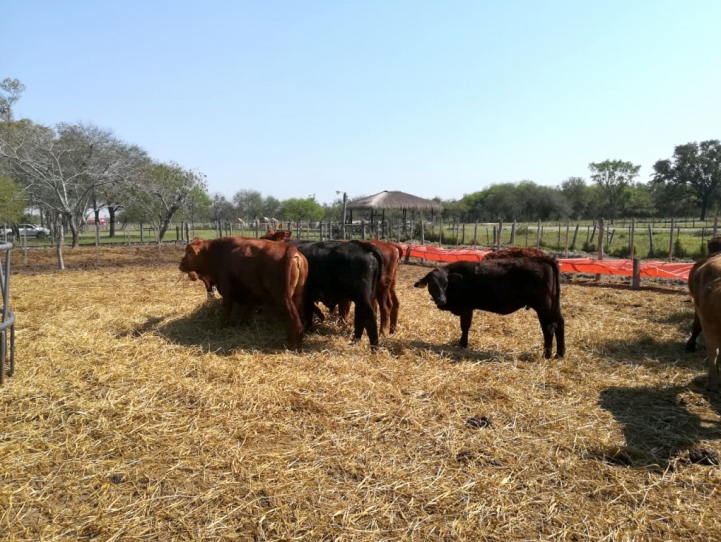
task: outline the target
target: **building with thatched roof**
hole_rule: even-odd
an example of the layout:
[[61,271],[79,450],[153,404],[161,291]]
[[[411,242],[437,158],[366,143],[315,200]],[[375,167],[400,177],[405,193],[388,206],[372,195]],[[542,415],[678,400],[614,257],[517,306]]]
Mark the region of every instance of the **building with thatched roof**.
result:
[[347,205],[348,210],[359,209],[381,210],[426,211],[438,212],[443,210],[442,205],[432,200],[422,198],[406,193],[399,191],[384,191],[377,194],[359,199],[351,202]]

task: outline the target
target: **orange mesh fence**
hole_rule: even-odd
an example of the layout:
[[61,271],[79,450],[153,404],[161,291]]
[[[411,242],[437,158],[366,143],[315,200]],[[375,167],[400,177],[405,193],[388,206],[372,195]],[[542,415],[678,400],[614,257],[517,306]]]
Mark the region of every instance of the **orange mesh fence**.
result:
[[[633,260],[597,260],[590,258],[574,258],[572,259],[559,259],[560,271],[569,273],[602,274],[633,276]],[[491,251],[468,249],[445,249],[433,246],[423,245],[403,245],[406,253],[410,247],[410,256],[416,258],[447,263],[458,261],[479,261]],[[672,278],[686,280],[694,263],[674,263],[658,261],[646,261],[641,263],[640,270],[640,276],[647,277]]]

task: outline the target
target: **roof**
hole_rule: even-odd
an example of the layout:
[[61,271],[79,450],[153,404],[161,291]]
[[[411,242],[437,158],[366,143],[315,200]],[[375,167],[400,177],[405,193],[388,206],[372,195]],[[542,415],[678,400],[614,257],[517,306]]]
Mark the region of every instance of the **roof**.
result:
[[384,191],[377,194],[353,201],[347,205],[347,209],[401,210],[432,211],[443,211],[442,205],[432,200],[422,198],[399,191]]

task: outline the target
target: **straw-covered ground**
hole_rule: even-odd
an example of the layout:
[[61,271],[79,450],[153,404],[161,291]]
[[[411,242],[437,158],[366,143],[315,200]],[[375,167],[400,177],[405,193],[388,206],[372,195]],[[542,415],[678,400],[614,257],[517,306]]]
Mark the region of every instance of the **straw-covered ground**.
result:
[[689,450],[708,448],[719,453],[721,395],[704,395],[703,354],[684,354],[683,344],[691,325],[692,306],[685,292],[633,291],[565,283],[562,298],[567,327],[567,357],[561,361],[541,359],[542,332],[531,310],[504,317],[476,312],[467,352],[453,346],[460,334],[458,319],[435,309],[427,292],[411,286],[428,268],[402,265],[398,285],[402,306],[399,332],[371,355],[366,336],[360,344],[349,344],[349,328],[334,321],[319,328],[297,353],[283,349],[284,330],[267,310],[244,327],[217,329],[219,300],[206,302],[203,286],[183,278],[177,269],[181,248],[145,249],[105,249],[96,268],[94,249],[67,251],[68,271],[52,272],[52,251],[29,253],[29,272],[17,250],[10,291],[18,322],[17,373],[0,388],[0,532],[3,540],[292,540],[721,540],[719,467],[684,462]]

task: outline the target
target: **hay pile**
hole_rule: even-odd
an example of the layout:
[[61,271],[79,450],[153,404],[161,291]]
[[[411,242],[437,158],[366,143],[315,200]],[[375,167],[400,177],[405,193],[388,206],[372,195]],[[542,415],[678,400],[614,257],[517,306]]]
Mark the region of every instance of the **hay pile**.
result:
[[216,329],[220,301],[205,302],[204,287],[181,277],[173,266],[104,268],[79,272],[18,274],[12,277],[13,306],[18,319],[17,373],[0,390],[0,529],[4,540],[96,539],[101,540],[241,539],[378,540],[398,539],[547,540],[721,539],[718,487],[721,477],[718,468],[681,461],[695,447],[719,451],[721,396],[704,396],[702,356],[682,353],[693,309],[686,295],[566,285],[563,294],[568,350],[565,360],[542,360],[542,332],[531,310],[504,317],[476,312],[468,352],[452,346],[460,335],[458,319],[435,309],[427,292],[411,286],[428,269],[403,265],[400,270],[401,324],[397,336],[382,341],[382,352],[371,355],[366,337],[357,345],[349,344],[350,328],[332,321],[306,340],[301,354],[283,349],[284,330],[266,310],[244,328]]

